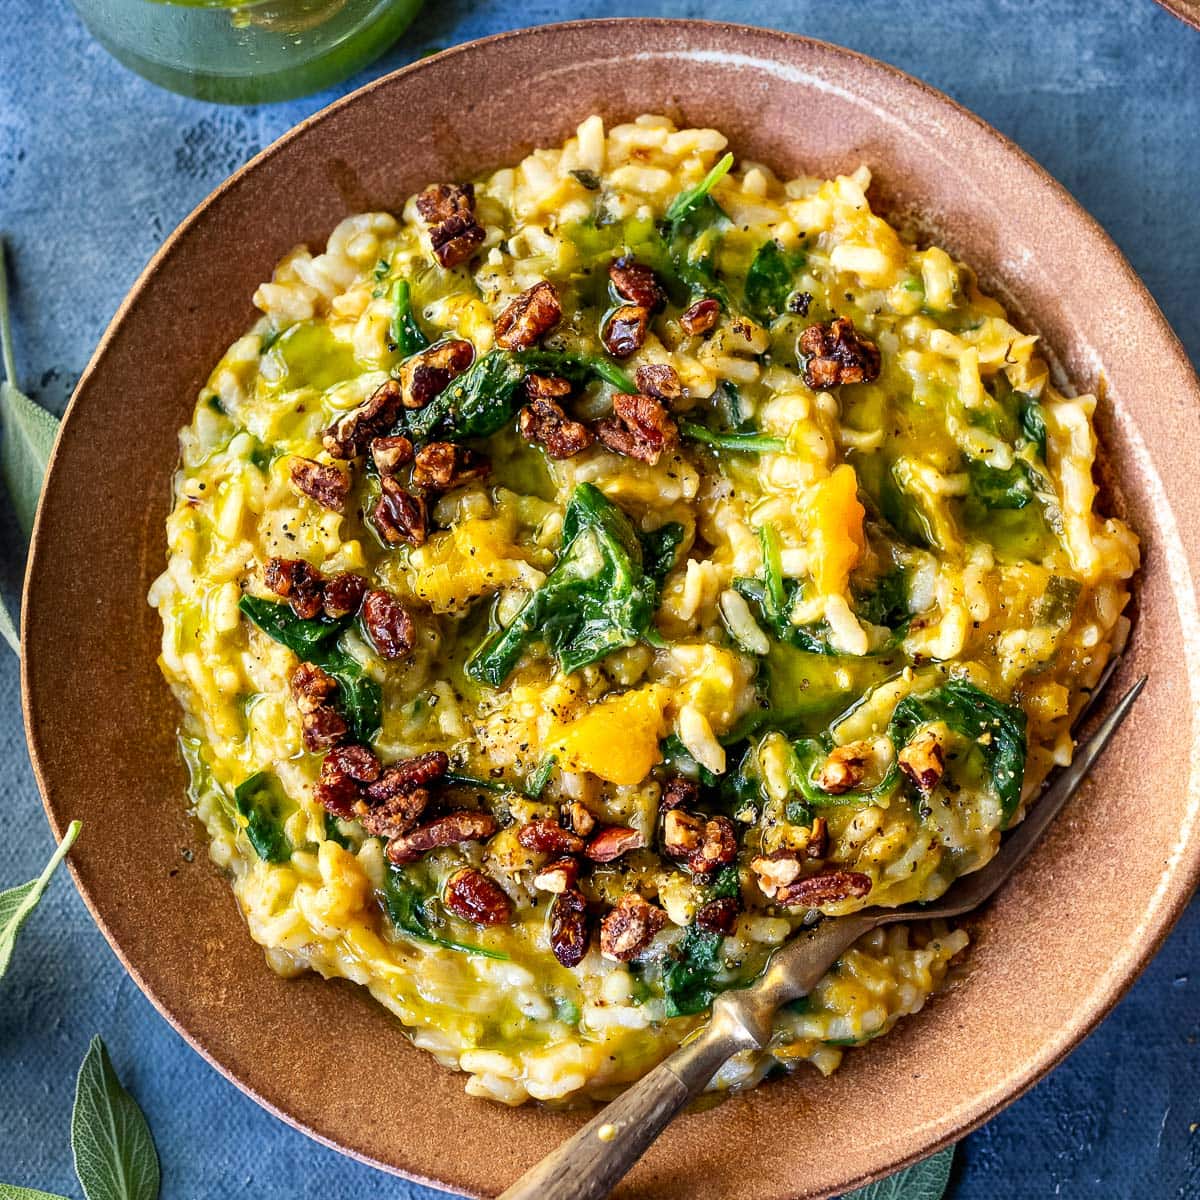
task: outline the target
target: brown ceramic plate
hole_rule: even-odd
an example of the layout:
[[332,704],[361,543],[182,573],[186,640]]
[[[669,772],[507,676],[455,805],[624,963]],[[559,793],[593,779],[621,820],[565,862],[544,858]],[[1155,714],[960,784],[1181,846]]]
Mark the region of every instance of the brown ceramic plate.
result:
[[1105,391],[1100,422],[1116,501],[1144,539],[1146,558],[1128,674],[1149,672],[1151,686],[1094,780],[1059,820],[1045,843],[976,925],[964,983],[824,1080],[810,1069],[676,1122],[629,1179],[622,1196],[774,1200],[839,1192],[919,1157],[984,1121],[1058,1062],[1108,1011],[1157,947],[1192,891],[1200,865],[1199,624],[1192,572],[1200,561],[1200,491],[1194,474],[1200,389],[1180,347],[1145,289],[1101,229],[1030,159],[949,99],[878,63],[832,46],[766,31],[705,23],[612,20],[539,28],[456,48],[383,79],[309,120],[232,177],[169,238],[127,298],[78,385],[58,443],[35,534],[24,605],[24,689],[29,742],[53,827],[81,817],[87,828],[70,861],[96,920],[142,989],[199,1052],[262,1104],[320,1140],[389,1170],[475,1194],[493,1195],[578,1125],[578,1115],[505,1108],[463,1095],[463,1080],[411,1046],[395,1021],[358,988],[309,977],[287,982],[268,971],[185,808],[185,777],[173,740],[178,711],[154,663],[161,626],[145,595],[162,562],[177,435],[212,364],[252,320],[251,291],[295,243],[321,244],[341,216],[369,208],[395,208],[420,185],[510,164],[537,145],[558,144],[593,110],[614,121],[649,110],[726,131],[735,150],[790,174],[872,166],[879,201],[894,213],[915,214],[1037,331],[1079,387]]
[[1162,6],[1185,22],[1200,30],[1200,0],[1157,0]]

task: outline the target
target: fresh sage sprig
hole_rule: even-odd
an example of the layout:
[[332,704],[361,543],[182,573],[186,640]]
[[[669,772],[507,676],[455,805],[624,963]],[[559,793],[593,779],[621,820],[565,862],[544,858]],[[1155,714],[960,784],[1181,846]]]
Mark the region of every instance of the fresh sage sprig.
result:
[[953,1144],[932,1156],[904,1170],[845,1195],[841,1200],[941,1200],[947,1193],[955,1150]]
[[40,900],[53,873],[74,842],[81,828],[80,821],[73,820],[55,853],[40,876],[36,879],[0,893],[0,979],[5,975],[11,959],[17,936],[23,924]]
[[47,1192],[0,1183],[0,1200],[67,1200],[67,1198]]

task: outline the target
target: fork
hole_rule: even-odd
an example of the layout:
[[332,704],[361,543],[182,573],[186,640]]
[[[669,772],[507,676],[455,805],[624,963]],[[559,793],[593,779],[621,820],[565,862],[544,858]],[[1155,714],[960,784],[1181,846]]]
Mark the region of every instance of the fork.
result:
[[[609,1194],[678,1112],[701,1093],[721,1066],[738,1051],[765,1049],[772,1034],[774,1016],[781,1005],[807,995],[838,957],[866,932],[896,922],[958,917],[975,909],[994,894],[1011,875],[1080,784],[1128,714],[1146,682],[1144,675],[1132,686],[1048,788],[986,866],[959,879],[938,901],[889,909],[871,909],[824,920],[795,936],[772,956],[763,974],[748,988],[724,992],[714,1000],[709,1021],[686,1042],[501,1194],[499,1200],[596,1200]],[[1106,667],[1075,723],[1078,729],[1119,666],[1115,657]]]

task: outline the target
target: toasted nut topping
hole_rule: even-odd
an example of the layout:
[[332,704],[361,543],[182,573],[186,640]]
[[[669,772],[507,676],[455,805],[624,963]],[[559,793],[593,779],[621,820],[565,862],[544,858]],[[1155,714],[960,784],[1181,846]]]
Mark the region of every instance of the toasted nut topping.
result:
[[523,292],[506,306],[495,322],[495,343],[503,349],[524,349],[532,346],[561,320],[562,312],[558,294],[553,284],[543,280]]
[[379,779],[381,769],[379,758],[367,747],[356,743],[332,749],[327,755],[322,764],[322,771],[344,775],[357,782],[367,784]]
[[731,821],[723,816],[716,816],[704,822],[702,835],[698,847],[689,855],[687,865],[692,872],[699,875],[710,875],[735,860],[737,852],[736,835]]
[[402,394],[400,384],[390,378],[382,384],[363,405],[342,416],[324,432],[322,440],[326,450],[334,457],[340,459],[351,459],[363,454],[373,438],[383,435],[398,419],[402,405]]
[[586,838],[593,832],[597,823],[595,817],[583,803],[578,801],[571,801],[567,807],[566,814],[567,818],[566,825],[575,833],[582,837]]
[[867,875],[847,870],[835,870],[802,878],[778,890],[774,898],[776,903],[788,907],[813,907],[865,896],[871,891],[871,880]]
[[301,662],[292,674],[289,683],[291,693],[300,713],[304,745],[310,752],[328,749],[344,739],[348,732],[348,725],[332,705],[331,700],[338,687],[337,681],[318,666]]
[[273,593],[289,601],[291,607],[298,617],[308,620],[314,618],[324,609],[325,575],[303,560],[272,557],[264,566],[264,583]]
[[393,475],[403,466],[412,461],[414,450],[410,439],[402,435],[376,437],[369,445],[371,456],[380,475]]
[[399,374],[403,408],[414,410],[423,408],[445,389],[451,381],[468,369],[474,360],[475,354],[472,343],[459,339],[447,339],[405,359],[401,364]]
[[615,309],[605,324],[601,334],[602,342],[609,353],[618,358],[624,358],[633,354],[644,344],[651,314],[648,308],[638,305],[624,305]]
[[344,512],[350,489],[350,481],[342,471],[331,465],[323,465],[313,460],[301,457],[293,457],[289,468],[291,481],[296,490],[314,500],[323,507],[332,511]]
[[729,934],[733,929],[740,907],[738,901],[732,898],[719,898],[707,902],[696,911],[695,924],[704,931],[725,934]]
[[409,613],[395,596],[381,589],[368,591],[362,606],[362,617],[363,625],[374,647],[383,658],[389,660],[399,659],[410,653],[415,642],[414,623]]
[[578,889],[571,887],[555,897],[550,910],[550,941],[553,952],[560,963],[566,967],[573,968],[579,964],[587,952],[590,939],[590,932],[585,898]]
[[916,735],[898,754],[899,767],[921,792],[928,794],[938,785],[945,771],[945,755],[941,740],[937,732],[931,729],[925,729]]
[[822,817],[816,817],[813,822],[805,848],[805,856],[811,859],[821,859],[827,854],[829,840],[826,819]]
[[474,451],[450,442],[431,442],[417,451],[412,472],[411,483],[414,490],[423,494],[448,491],[487,475],[491,469],[489,460]]
[[536,819],[521,825],[517,832],[517,840],[522,847],[542,853],[561,855],[579,854],[585,847],[581,837],[565,829],[556,822],[548,819]]
[[441,267],[448,269],[467,261],[484,240],[485,232],[474,217],[474,185],[437,184],[429,186],[416,197],[415,205],[419,214],[428,227],[434,253]]
[[585,850],[586,857],[595,862],[604,863],[616,860],[626,853],[644,846],[645,842],[641,833],[631,828],[619,826],[610,826],[601,830],[592,837]]
[[533,888],[555,894],[561,894],[573,887],[578,879],[579,865],[574,858],[565,857],[556,860],[543,867],[533,878]]
[[710,298],[704,298],[695,302],[682,313],[679,320],[684,332],[690,336],[702,335],[712,330],[718,322],[721,310],[718,301]]
[[470,841],[479,841],[491,837],[499,827],[492,814],[459,809],[399,837],[393,838],[386,849],[387,858],[394,863],[403,864],[417,861],[430,850]]
[[559,460],[572,457],[591,445],[594,440],[593,434],[585,425],[568,417],[560,405],[550,399],[534,399],[520,411],[519,420],[519,431],[526,440],[543,445],[549,457]]
[[[429,791],[421,786],[401,791],[382,801],[369,803],[361,798],[354,803],[353,810],[355,817],[370,835],[388,840],[404,835],[416,825],[429,805],[430,797]],[[378,789],[379,784],[370,786]]]
[[616,961],[629,961],[641,950],[646,947],[654,935],[666,924],[666,914],[660,909],[650,904],[637,893],[631,892],[623,895],[615,908],[605,915],[601,923],[601,952],[604,957]]
[[685,857],[700,847],[704,832],[704,820],[679,809],[670,809],[665,815],[663,825],[663,839],[662,843],[664,852],[673,857]]
[[802,869],[802,863],[799,855],[792,851],[782,850],[770,855],[758,856],[752,859],[750,863],[751,869],[756,876],[759,888],[767,897],[774,897],[780,888],[788,886],[798,878]]
[[835,795],[842,794],[857,787],[864,780],[870,748],[865,742],[854,742],[836,748],[831,752],[818,777],[817,781],[822,790]]
[[366,798],[373,803],[383,803],[400,794],[418,789],[439,781],[447,774],[449,767],[449,757],[442,751],[432,751],[412,758],[401,760],[386,767],[375,781],[369,781],[365,791]]
[[675,368],[668,364],[657,363],[639,366],[635,374],[635,381],[640,392],[670,404],[683,398],[683,386]]
[[443,895],[443,906],[451,913],[480,926],[492,926],[509,923],[514,909],[511,900],[498,884],[480,870],[468,867],[458,871],[447,880]]
[[347,572],[337,575],[328,581],[323,590],[323,605],[325,613],[330,617],[335,619],[357,613],[367,589],[367,581],[361,576]]
[[665,811],[684,806],[691,806],[697,803],[699,799],[699,787],[696,782],[681,775],[675,775],[666,781],[663,787],[660,798],[660,810]]
[[629,304],[642,307],[652,312],[658,311],[666,304],[667,296],[654,270],[627,255],[613,261],[609,267],[609,276],[616,293]]
[[314,799],[331,813],[346,819],[354,818],[354,806],[359,796],[360,785],[379,770],[378,759],[365,747],[355,745],[342,747],[330,751],[323,760],[319,777],[314,790]]
[[530,401],[539,399],[558,400],[570,395],[573,390],[573,386],[569,380],[558,376],[541,374],[531,372],[525,375],[524,383],[526,394]]
[[652,397],[639,394],[618,393],[613,399],[614,417],[600,421],[597,426],[597,433],[603,443],[614,451],[653,465],[657,463],[663,453],[676,445],[678,440],[677,427],[660,401]]
[[881,364],[880,354],[875,343],[858,334],[852,322],[846,318],[838,318],[827,324],[816,324],[804,329],[798,341],[798,347],[802,355],[806,356],[803,368],[805,383],[814,390],[822,390],[843,384],[870,382],[878,376]]
[[371,516],[372,523],[382,539],[389,545],[396,545],[403,541],[415,546],[423,545],[427,536],[427,512],[424,500],[407,492],[392,476],[382,476],[381,481],[381,493]]

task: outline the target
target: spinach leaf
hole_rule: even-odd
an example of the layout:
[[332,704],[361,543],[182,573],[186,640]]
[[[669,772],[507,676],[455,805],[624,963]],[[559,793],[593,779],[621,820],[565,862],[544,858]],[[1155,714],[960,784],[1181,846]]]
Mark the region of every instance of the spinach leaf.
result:
[[262,861],[281,863],[290,860],[293,848],[284,831],[283,824],[295,807],[284,791],[280,782],[273,772],[261,771],[247,778],[235,790],[234,801],[237,812],[246,821],[245,830],[248,839]]
[[350,617],[334,620],[324,616],[308,619],[300,618],[289,605],[245,594],[239,602],[239,609],[261,630],[306,661],[313,661],[310,655],[323,653],[350,623]]
[[908,625],[910,614],[908,595],[908,573],[898,566],[877,579],[872,590],[855,597],[855,611],[859,618],[874,625],[885,627],[900,635]]
[[577,180],[583,188],[589,191],[598,191],[602,185],[599,176],[594,172],[588,169],[581,168],[569,171],[569,174]]
[[1047,446],[1047,429],[1042,405],[1034,398],[1025,393],[1013,393],[1018,399],[1018,410],[1020,427],[1025,437],[1037,447],[1039,457],[1042,462],[1046,462]]
[[393,284],[391,297],[393,312],[389,328],[389,341],[404,358],[428,348],[430,343],[418,322],[411,304],[411,290],[408,281],[401,279]]
[[13,888],[0,892],[0,979],[6,972],[11,960],[17,937],[24,923],[40,901],[55,870],[69,850],[80,832],[81,825],[80,821],[72,821],[55,852],[38,878]]
[[338,819],[333,813],[326,811],[324,818],[324,840],[332,841],[343,848],[353,851],[356,847],[350,838],[343,834],[338,824]]
[[1002,815],[1001,829],[1007,828],[1020,805],[1027,749],[1026,715],[1020,707],[1002,703],[966,680],[952,679],[926,694],[907,696],[896,705],[887,731],[897,751],[910,740],[920,726],[935,721],[943,721],[948,727],[976,744],[989,771],[992,786],[1001,805]]
[[627,516],[591,484],[580,484],[573,493],[565,511],[559,560],[540,588],[533,592],[508,626],[490,634],[467,661],[464,668],[469,678],[498,688],[510,674],[528,643],[536,638],[544,641],[565,674],[575,671],[620,648],[633,645],[649,631],[657,598],[657,583],[644,571],[642,546]]
[[679,548],[685,537],[684,527],[677,522],[669,522],[655,530],[638,534],[642,549],[644,572],[660,586],[668,573],[675,565]]
[[970,459],[967,464],[967,473],[970,490],[966,504],[989,510],[1015,510],[1023,508],[1035,497],[1023,463],[1019,459],[1006,469],[998,469],[978,460]]
[[502,952],[478,946],[445,939],[432,932],[427,907],[431,899],[418,880],[404,868],[389,864],[384,880],[383,899],[385,910],[393,926],[397,931],[429,944],[469,954],[506,961],[510,957]]
[[[718,982],[715,977],[722,967],[720,953],[724,938],[723,934],[703,930],[694,924],[687,928],[683,936],[673,949],[670,963],[665,967],[662,978],[666,1016],[671,1017],[694,1014],[708,1009],[716,995],[734,985]],[[711,888],[706,890],[706,898],[730,898],[740,895],[740,884],[737,868],[730,865],[720,872]]]
[[693,298],[708,296],[717,300],[727,310],[731,307],[728,293],[717,277],[715,255],[721,239],[730,222],[727,216],[710,194],[713,187],[733,167],[733,154],[726,154],[696,187],[680,193],[667,209],[664,222],[664,231],[669,253],[679,279],[688,287]]
[[688,421],[680,421],[679,426],[681,436],[716,449],[756,453],[781,452],[786,449],[786,439],[750,432],[716,433],[701,425]]
[[520,365],[532,372],[548,371],[567,379],[577,386],[582,386],[594,378],[607,382],[619,391],[631,394],[637,393],[637,386],[622,368],[601,355],[581,354],[537,348],[515,352]]
[[747,273],[744,286],[744,296],[747,309],[760,323],[768,325],[777,317],[787,311],[787,300],[791,292],[795,270],[804,263],[804,255],[787,255],[775,240],[771,239],[764,243],[757,252]]

